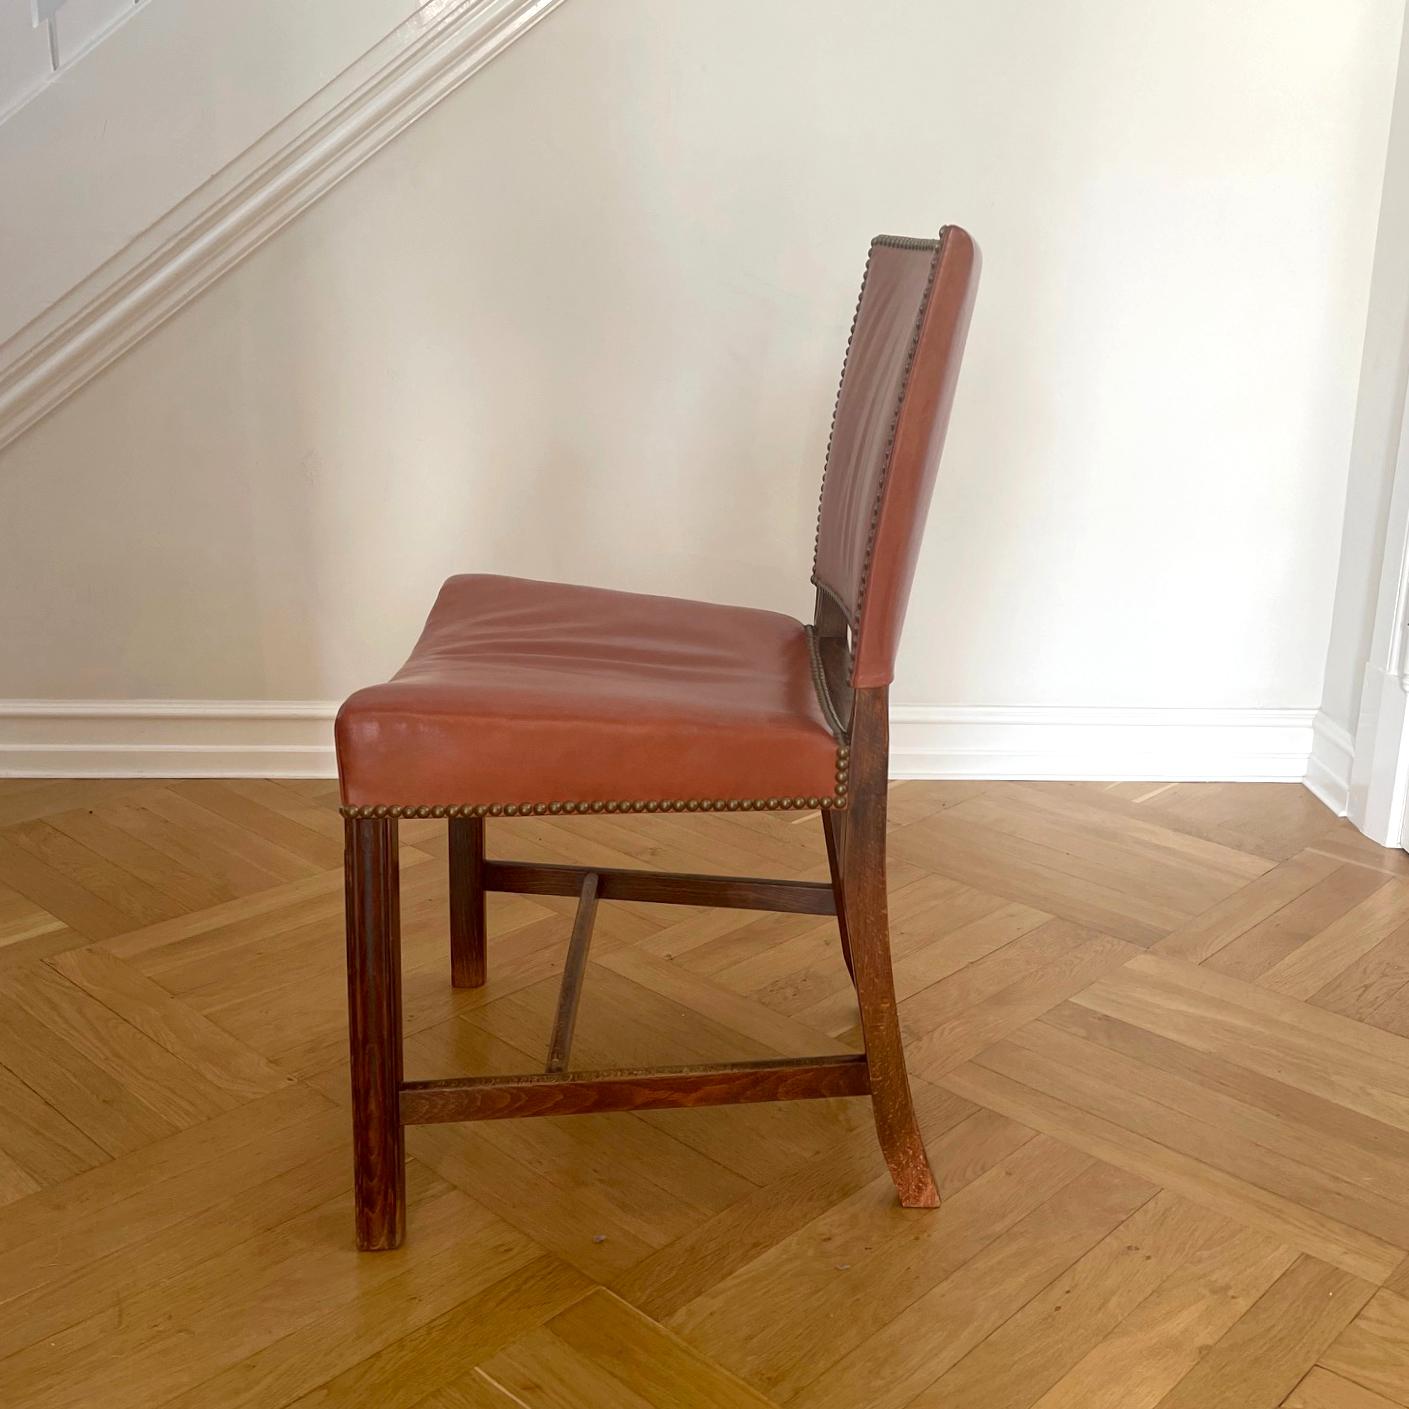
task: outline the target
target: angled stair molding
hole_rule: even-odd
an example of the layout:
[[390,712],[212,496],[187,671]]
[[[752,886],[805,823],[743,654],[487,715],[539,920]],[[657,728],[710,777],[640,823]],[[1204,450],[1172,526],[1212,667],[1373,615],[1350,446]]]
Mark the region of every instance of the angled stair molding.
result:
[[298,109],[0,348],[0,448],[15,439],[258,246],[562,3],[558,0],[453,0],[423,6]]

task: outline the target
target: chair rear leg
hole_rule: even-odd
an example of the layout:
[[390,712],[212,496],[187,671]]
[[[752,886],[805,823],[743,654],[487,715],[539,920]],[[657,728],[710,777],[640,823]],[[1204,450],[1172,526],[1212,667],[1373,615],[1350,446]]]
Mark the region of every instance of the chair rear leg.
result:
[[844,890],[844,867],[846,814],[827,809],[822,812],[822,819],[833,892],[836,900],[836,915],[843,958],[849,975],[855,986],[855,975],[845,911]]
[[484,821],[479,816],[449,819],[449,882],[452,986],[459,988],[475,988],[485,984],[487,973],[487,938],[485,892],[483,882],[484,852]]
[[345,878],[356,1231],[358,1249],[380,1250],[398,1247],[404,1234],[406,1200],[404,1134],[399,1107],[402,1078],[402,1037],[397,822],[389,818],[349,818],[346,822]]
[[849,824],[844,891],[845,904],[862,1029],[869,1066],[874,1117],[879,1141],[903,1207],[936,1208],[940,1201],[913,1108],[895,997],[889,941],[884,859],[884,811],[878,816],[853,815]]
[[940,1200],[913,1107],[896,1001],[888,929],[886,854],[888,726],[887,691],[882,687],[854,691],[851,760],[852,791],[845,824],[841,888],[869,1071],[874,1115],[879,1141],[903,1207],[936,1208]]

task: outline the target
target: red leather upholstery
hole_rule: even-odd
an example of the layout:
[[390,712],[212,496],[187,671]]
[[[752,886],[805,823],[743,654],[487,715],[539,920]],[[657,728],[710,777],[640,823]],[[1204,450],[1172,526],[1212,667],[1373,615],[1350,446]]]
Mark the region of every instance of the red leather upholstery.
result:
[[950,411],[979,272],[979,251],[965,231],[950,225],[936,242],[879,237],[872,246],[839,391],[823,487],[813,581],[827,590],[848,614],[854,637],[852,684],[860,688],[888,684],[893,678],[896,653]]
[[789,617],[765,611],[496,576],[466,576],[446,581],[411,657],[390,682],[356,692],[341,708],[335,732],[344,804],[358,806],[524,805],[591,802],[797,801],[834,794],[838,749],[818,706],[804,626]]
[[[846,751],[827,730],[804,626],[770,612],[501,577],[459,576],[446,582],[411,658],[390,682],[353,694],[338,714],[336,741],[344,805],[396,810],[483,808],[498,813],[614,807],[815,806],[818,799],[844,801]],[[873,243],[840,389],[822,494],[813,580],[841,606],[851,627],[853,686],[888,685],[947,422],[977,279],[979,253],[964,230],[947,226],[937,242],[880,237]]]

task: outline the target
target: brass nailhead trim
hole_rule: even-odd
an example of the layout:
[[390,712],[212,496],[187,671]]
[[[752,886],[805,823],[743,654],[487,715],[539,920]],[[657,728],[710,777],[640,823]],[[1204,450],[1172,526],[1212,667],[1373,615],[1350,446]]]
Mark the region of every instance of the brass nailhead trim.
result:
[[811,579],[815,586],[817,582],[817,564],[820,551],[823,511],[828,472],[830,467],[838,412],[840,407],[841,397],[866,287],[870,272],[873,252],[880,237],[874,239],[869,247],[861,285],[848,334],[840,377],[830,425],[819,496],[819,503],[814,541],[814,561]]
[[880,235],[873,238],[872,247],[877,245],[910,250],[925,250],[936,251],[941,241],[934,239],[887,235]]
[[401,805],[342,805],[339,810],[344,817],[358,819],[385,818],[399,819],[538,816],[552,814],[705,812],[729,811],[842,810],[847,804],[849,765],[849,749],[843,744],[837,751],[834,792],[832,796],[771,797],[766,799],[702,799],[607,801],[509,804]]
[[[859,638],[861,619],[870,577],[880,513],[889,476],[895,437],[925,316],[932,292],[943,241],[943,233],[938,241],[898,236],[877,236],[872,240],[849,336],[833,415],[821,488],[811,581],[814,585],[827,586],[819,582],[817,569],[825,492],[837,416],[848,363],[871,266],[871,254],[877,246],[914,250],[932,250],[928,277],[902,369],[900,387],[883,454],[882,469],[873,503],[866,547],[855,605],[848,613],[849,624],[854,635]],[[846,605],[832,588],[826,589],[845,611]]]

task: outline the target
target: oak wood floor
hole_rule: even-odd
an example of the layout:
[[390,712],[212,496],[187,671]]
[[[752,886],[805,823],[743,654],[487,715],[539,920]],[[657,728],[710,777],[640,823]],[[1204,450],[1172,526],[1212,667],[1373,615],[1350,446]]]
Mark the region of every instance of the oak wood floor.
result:
[[[1409,1402],[1409,857],[1375,848],[1295,785],[914,784],[892,789],[891,891],[897,982],[919,1108],[945,1203],[936,1214],[897,1209],[862,1100],[412,1129],[409,1240],[398,1253],[353,1252],[346,1094],[340,820],[327,782],[16,782],[0,783],[0,1404],[18,1409],[356,1405],[450,1409],[796,1406],[800,1409],[1387,1409]],[[856,1012],[830,919],[603,904],[573,1057],[594,1066],[844,1051],[857,1046]],[[449,987],[443,825],[402,824],[408,1076],[541,1067],[573,902],[492,897],[489,983],[477,992]],[[522,858],[824,879],[827,868],[816,818],[689,815],[491,823],[490,852]]]

